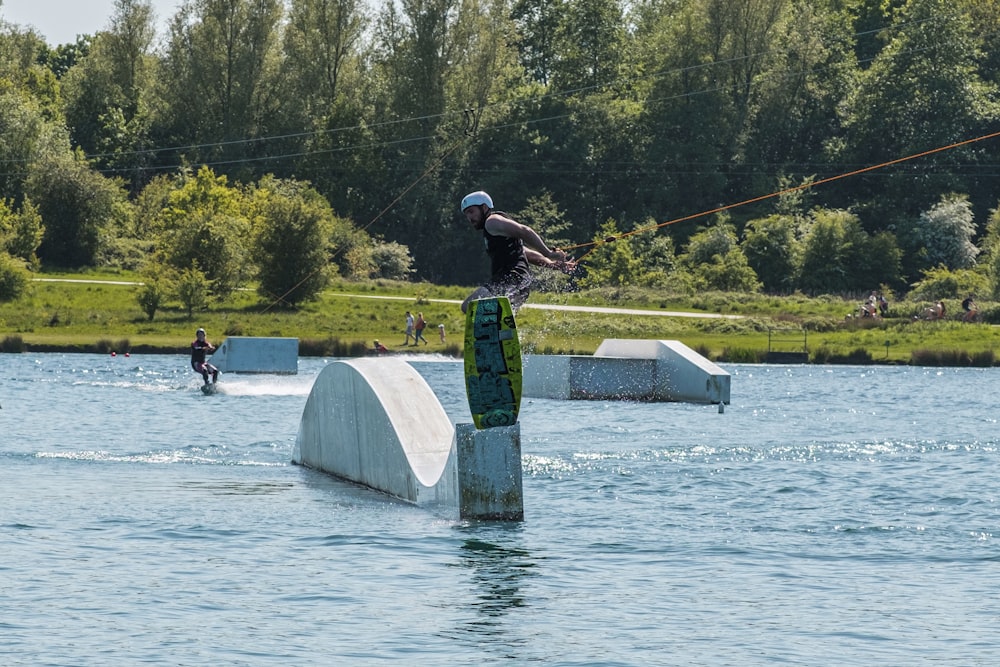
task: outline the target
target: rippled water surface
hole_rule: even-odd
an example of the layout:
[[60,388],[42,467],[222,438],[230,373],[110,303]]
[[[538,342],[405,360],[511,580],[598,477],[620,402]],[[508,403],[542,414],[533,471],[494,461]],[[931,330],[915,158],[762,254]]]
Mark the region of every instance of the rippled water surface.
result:
[[[7,665],[535,664],[556,665],[1000,665],[998,576],[999,370],[833,367],[732,366],[732,404],[724,410],[696,405],[526,400],[521,410],[526,521],[512,524],[459,522],[290,464],[295,435],[311,384],[327,360],[303,359],[297,376],[224,376],[220,395],[202,396],[183,356],[0,355],[0,663]],[[468,421],[459,363],[447,361],[414,361],[454,421]]]

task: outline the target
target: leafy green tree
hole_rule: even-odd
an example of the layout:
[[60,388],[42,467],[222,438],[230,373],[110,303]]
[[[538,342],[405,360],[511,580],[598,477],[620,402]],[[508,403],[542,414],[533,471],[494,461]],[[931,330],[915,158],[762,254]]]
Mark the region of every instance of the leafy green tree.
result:
[[[910,0],[892,15],[894,26],[885,32],[889,40],[843,101],[843,145],[831,141],[835,156],[849,164],[870,165],[918,153],[977,136],[996,119],[996,85],[982,81],[977,71],[977,45],[968,14],[954,10],[950,0]],[[913,218],[932,204],[942,193],[963,190],[957,182],[959,171],[948,166],[977,161],[975,146],[943,152],[931,163],[933,167],[916,180],[912,169],[884,172],[877,178],[861,177],[850,184],[852,197],[872,212],[865,218],[880,221],[883,228]]]
[[732,249],[724,255],[715,255],[710,262],[692,267],[691,271],[700,287],[706,289],[737,292],[756,292],[760,290],[761,284],[742,251],[737,247]]
[[[408,0],[400,3],[385,3],[374,21],[370,77],[375,98],[371,113],[366,114],[366,125],[373,119],[372,138],[383,145],[376,157],[360,172],[368,181],[360,188],[368,193],[365,209],[358,209],[370,220],[374,210],[376,216],[370,226],[371,233],[411,247],[419,264],[431,268],[441,247],[451,243],[449,235],[441,233],[442,198],[434,180],[438,174],[432,167],[457,139],[449,139],[439,128],[446,119],[446,76],[453,60],[463,57],[452,40],[458,0]],[[355,243],[349,235],[337,234],[335,260],[345,275],[372,269],[370,253],[363,248],[352,250]]]
[[305,117],[322,118],[329,114],[345,95],[342,86],[345,78],[357,78],[360,73],[364,31],[369,23],[363,3],[358,0],[292,0],[284,36],[285,66],[293,89],[299,93],[299,106]]
[[899,285],[901,252],[891,234],[881,233],[871,237],[862,229],[858,216],[846,211],[817,209],[812,212],[802,243],[801,261],[798,270],[798,284],[805,292],[837,294],[867,291],[881,284]]
[[516,220],[534,229],[546,242],[551,247],[561,247],[569,245],[570,241],[564,237],[559,236],[572,227],[564,212],[559,209],[550,191],[544,189],[539,195],[530,197],[524,208],[520,209],[515,215]]
[[514,34],[504,3],[494,0],[413,0],[395,9],[386,5],[376,23],[372,75],[382,99],[391,103],[376,104],[375,117],[385,121],[376,134],[388,147],[381,151],[382,171],[364,187],[375,195],[370,200],[371,210],[386,212],[367,228],[374,235],[406,245],[413,254],[418,277],[430,280],[478,280],[482,263],[479,255],[466,252],[468,227],[454,231],[461,218],[455,202],[466,192],[483,187],[493,188],[508,212],[523,204],[523,196],[505,196],[497,181],[489,184],[479,180],[485,166],[502,157],[492,152],[496,145],[506,154],[504,132],[475,133],[479,123],[491,125],[506,117],[507,108],[498,103],[511,98],[511,89],[517,85],[516,58],[508,44]]
[[0,200],[0,248],[12,256],[25,260],[31,263],[37,263],[36,252],[43,238],[44,230],[38,208],[32,204],[30,200],[26,199],[20,210],[15,210],[11,202]]
[[[137,238],[156,239],[165,229],[165,225],[174,221],[173,217],[163,213],[171,207],[171,197],[180,184],[174,176],[161,174],[146,183],[134,200],[135,214],[132,218],[133,228],[126,232]],[[183,182],[184,176],[179,180]]]
[[985,277],[989,288],[987,293],[994,298],[1000,298],[1000,206],[990,211],[985,232],[980,242],[981,252],[977,268]]
[[913,232],[927,267],[943,266],[949,269],[965,269],[975,265],[977,256],[980,252],[973,242],[976,229],[970,201],[966,195],[950,194],[942,197],[940,201],[928,210],[920,214]]
[[366,238],[364,243],[353,243],[338,255],[341,261],[339,263],[344,269],[343,273],[349,278],[355,280],[368,280],[375,276],[378,269],[373,253],[373,246]]
[[35,101],[44,120],[61,124],[61,103],[57,76],[46,64],[50,50],[42,37],[32,30],[24,30],[5,24],[0,24],[0,79],[3,83],[4,91],[9,86],[22,92]]
[[374,277],[395,280],[409,280],[413,271],[413,259],[407,247],[395,242],[376,241],[372,248],[371,257],[376,273]]
[[702,289],[707,289],[744,292],[757,292],[761,286],[760,280],[750,266],[745,255],[739,245],[735,229],[729,222],[721,222],[695,234],[691,237],[680,260],[690,271]]
[[14,259],[4,252],[0,252],[0,301],[5,302],[14,301],[20,298],[26,291],[30,282],[30,277],[22,262]]
[[[747,52],[735,61],[741,67],[746,66],[740,80],[750,83],[734,103],[744,110],[737,142],[747,168],[757,172],[751,186],[756,193],[775,186],[774,165],[781,165],[782,170],[795,175],[796,180],[808,177],[824,150],[824,142],[832,136],[840,136],[839,106],[854,84],[857,67],[856,57],[851,47],[855,40],[849,12],[836,10],[827,3],[792,1],[762,2],[754,0],[744,4],[747,24],[758,24],[746,30],[753,34],[745,48]],[[776,185],[782,186],[780,176]]]
[[545,85],[550,82],[554,65],[558,58],[558,52],[555,44],[557,31],[567,4],[562,0],[515,0],[511,10],[511,17],[516,22],[518,39],[517,48],[522,66],[533,80]]
[[738,247],[738,238],[734,226],[723,217],[721,221],[693,235],[689,240],[685,248],[683,259],[690,267],[711,262],[715,256],[724,256]]
[[[631,245],[631,237],[621,237],[615,220],[611,219],[605,222],[593,240],[597,248],[586,257],[586,274],[580,282],[580,286],[586,288],[608,286],[640,285],[644,271],[641,260],[635,257]],[[617,239],[612,242],[605,242],[610,238]]]
[[[23,166],[30,164],[39,158],[41,154],[57,143],[55,129],[45,120],[40,104],[26,92],[15,88],[8,82],[0,80],[0,131],[0,163],[9,167],[0,169],[0,197],[10,198],[17,204],[23,199],[26,172]],[[13,164],[19,168],[10,168]]]
[[[179,293],[175,275],[171,268],[159,262],[151,262],[142,273],[143,283],[136,295],[137,302],[149,321],[153,321],[155,315],[172,294]],[[193,312],[193,305],[189,312],[189,318]]]
[[94,38],[86,56],[62,78],[68,124],[72,129],[72,141],[94,156],[95,163],[105,169],[129,175],[137,182],[141,179],[140,170],[149,164],[151,157],[143,151],[148,148],[151,125],[150,106],[153,102],[153,90],[157,69],[152,50],[156,34],[153,9],[150,0],[117,0],[109,31],[100,33]]
[[795,281],[796,256],[799,243],[796,234],[800,223],[794,216],[775,214],[770,216],[749,221],[746,227],[741,245],[750,267],[754,270],[766,291],[773,292],[789,291],[793,286]]
[[333,224],[334,215],[327,202],[315,190],[294,182],[265,179],[259,184],[254,196],[256,214],[259,219],[253,252],[256,262],[259,281],[258,293],[266,299],[285,305],[293,306],[313,299],[328,283],[329,239]]
[[179,187],[170,194],[168,206],[162,210],[156,225],[164,230],[161,235],[160,242],[167,263],[179,270],[185,270],[198,265],[210,282],[213,295],[223,299],[245,281],[250,272],[247,262],[250,240],[250,224],[246,214],[244,198],[239,190],[229,187],[226,176],[217,176],[209,167],[202,167],[193,177],[181,176]]
[[[637,125],[639,134],[647,138],[640,158],[644,174],[635,181],[638,196],[631,198],[646,208],[632,214],[637,218],[658,217],[667,211],[691,213],[711,208],[729,199],[724,165],[730,163],[734,133],[731,103],[712,63],[713,39],[706,27],[704,2],[687,2],[673,11],[663,10],[648,12],[638,29],[644,39],[638,46],[643,69],[658,75],[650,79],[649,90]],[[691,233],[679,228],[680,242]]]
[[43,49],[37,60],[51,70],[59,80],[89,54],[92,40],[92,35],[78,35],[75,42],[58,45],[53,48],[47,48]]
[[984,294],[988,292],[987,286],[988,282],[984,275],[970,269],[949,269],[944,266],[938,266],[924,271],[920,280],[915,283],[908,297],[913,300],[925,300],[936,301],[946,299],[959,299],[971,294]]
[[576,0],[565,4],[560,8],[555,38],[557,56],[551,64],[553,86],[560,90],[571,90],[596,87],[613,82],[617,79],[624,56],[625,32],[621,6],[616,0]]
[[904,253],[899,244],[896,235],[888,231],[880,231],[870,236],[858,255],[859,260],[853,271],[858,283],[858,289],[870,289],[869,285],[878,285],[887,286],[893,289],[901,289],[905,287],[905,282],[902,266]]
[[789,5],[788,0],[705,0],[704,14],[705,28],[708,34],[708,52],[716,66],[712,69],[724,83],[724,89],[730,98],[732,109],[735,115],[733,128],[741,132],[753,115],[757,96],[763,88],[759,84],[759,77],[770,68],[782,22]]
[[641,284],[653,287],[670,285],[674,276],[681,269],[672,237],[658,230],[655,221],[651,219],[642,224],[637,223],[631,235],[633,250],[641,262],[644,270],[644,274],[641,280]]
[[195,264],[180,272],[176,283],[177,297],[181,302],[188,315],[188,319],[192,319],[195,310],[205,310],[208,306],[210,294],[212,290],[211,280]]
[[197,160],[220,157],[236,160],[252,157],[254,144],[248,140],[268,136],[270,124],[285,103],[293,103],[274,93],[281,89],[275,80],[280,71],[279,28],[282,17],[282,0],[186,0],[171,21],[163,66],[160,72],[164,141],[206,145],[193,150]]
[[43,261],[54,265],[73,268],[94,265],[101,247],[101,232],[120,212],[119,205],[126,197],[117,183],[92,170],[79,155],[48,154],[31,167],[25,189],[27,194],[37,206],[44,226],[43,240],[39,248],[39,255]]

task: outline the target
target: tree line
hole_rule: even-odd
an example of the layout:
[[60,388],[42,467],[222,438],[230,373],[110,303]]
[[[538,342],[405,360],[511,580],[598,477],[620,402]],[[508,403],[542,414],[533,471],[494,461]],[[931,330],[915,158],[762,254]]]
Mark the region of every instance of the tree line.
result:
[[[480,280],[485,262],[457,204],[466,191],[485,188],[501,208],[584,258],[579,285],[642,285],[668,290],[718,289],[767,292],[851,293],[875,288],[1000,295],[1000,218],[996,212],[1000,75],[1000,1],[982,0],[398,0],[374,7],[359,0],[186,0],[161,35],[149,0],[117,0],[106,29],[70,44],[48,45],[32,30],[4,23],[0,34],[0,235],[7,269],[23,261],[61,267],[115,266],[146,271],[149,285],[189,284],[188,294],[217,294],[257,280],[263,298],[293,305],[314,295],[329,276],[412,278],[464,284]],[[151,305],[167,292],[149,287]]]

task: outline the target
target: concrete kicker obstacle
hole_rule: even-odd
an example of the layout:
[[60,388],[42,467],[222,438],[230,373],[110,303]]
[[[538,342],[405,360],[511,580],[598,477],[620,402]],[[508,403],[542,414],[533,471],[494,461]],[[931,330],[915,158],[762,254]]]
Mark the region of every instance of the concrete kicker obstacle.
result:
[[655,402],[687,402],[717,404],[730,404],[730,374],[678,340],[650,340],[606,339],[592,356],[578,355],[526,355],[524,361],[523,396],[533,398],[615,400],[635,400]]
[[472,424],[453,425],[430,386],[409,363],[388,357],[331,362],[317,377],[304,408],[293,456],[293,462],[366,486],[412,503],[457,508],[460,518],[479,519],[523,520],[523,507],[519,425],[477,431]]

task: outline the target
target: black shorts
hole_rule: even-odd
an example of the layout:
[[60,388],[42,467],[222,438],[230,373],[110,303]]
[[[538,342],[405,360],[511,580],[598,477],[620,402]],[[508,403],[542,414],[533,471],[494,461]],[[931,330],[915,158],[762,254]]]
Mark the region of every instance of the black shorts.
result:
[[489,292],[491,296],[504,296],[508,298],[514,313],[523,305],[529,296],[533,277],[512,273],[495,280],[484,283],[483,288]]

